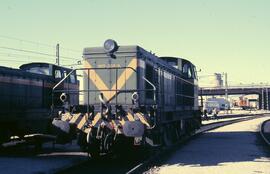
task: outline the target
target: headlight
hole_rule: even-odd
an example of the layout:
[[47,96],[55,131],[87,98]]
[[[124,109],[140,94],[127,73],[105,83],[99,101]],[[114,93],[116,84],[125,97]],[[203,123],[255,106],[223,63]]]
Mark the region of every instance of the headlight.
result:
[[68,94],[64,93],[63,92],[60,96],[60,99],[63,103],[67,101],[68,99]]
[[117,51],[118,47],[117,43],[115,43],[117,42],[111,39],[109,39],[105,41],[104,44],[104,49],[106,53],[112,53],[116,51]]
[[131,97],[134,102],[137,102],[139,100],[139,96],[137,92],[134,92]]

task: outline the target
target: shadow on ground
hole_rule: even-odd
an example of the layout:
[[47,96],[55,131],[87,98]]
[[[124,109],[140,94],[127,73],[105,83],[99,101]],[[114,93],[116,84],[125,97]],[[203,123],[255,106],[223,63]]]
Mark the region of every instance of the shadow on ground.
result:
[[197,139],[189,141],[186,145],[175,153],[170,156],[170,160],[165,165],[188,165],[196,167],[197,166],[212,166],[223,165],[220,163],[233,163],[253,161],[259,162],[264,161],[265,158],[270,157],[270,149],[265,148],[265,144],[259,134],[255,132],[207,132]]

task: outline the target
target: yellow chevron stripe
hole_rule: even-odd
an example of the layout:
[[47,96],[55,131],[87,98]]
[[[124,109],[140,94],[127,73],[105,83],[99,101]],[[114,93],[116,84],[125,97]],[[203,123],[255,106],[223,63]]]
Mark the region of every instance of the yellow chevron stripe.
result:
[[129,121],[135,121],[135,120],[132,114],[128,112],[127,117]]
[[[97,71],[93,70],[89,69],[90,73],[89,72],[90,77],[89,77],[91,80],[95,85],[103,94],[106,100],[108,100],[112,98],[116,93],[116,91],[102,91],[105,90],[109,90],[109,89],[101,78],[96,72]],[[116,90],[116,85],[117,83],[117,88],[120,89],[124,86],[126,82],[131,76],[134,72],[132,69],[128,68],[121,73],[121,74],[114,85],[113,85],[111,90]],[[137,59],[135,58],[133,58],[127,67],[130,67],[136,70],[137,64]],[[93,68],[93,67],[89,62],[85,61],[84,66],[86,68]],[[87,69],[86,71],[85,69],[85,73],[88,73]]]
[[70,121],[68,122],[74,124],[78,124],[81,119],[81,118],[80,114],[81,116],[80,112],[79,114],[73,114],[73,115]]
[[87,122],[88,118],[87,114],[85,114],[82,118],[78,125],[77,126],[78,129],[82,129],[86,122]]
[[114,127],[118,127],[117,126],[116,120],[112,120],[111,122],[113,123]]
[[97,113],[95,117],[94,118],[94,119],[91,124],[93,126],[94,126],[98,123],[101,118],[101,114],[99,113]]
[[122,119],[118,121],[121,123],[119,124],[124,125],[125,124],[125,120],[123,119]]
[[[120,89],[124,86],[126,82],[131,76],[134,72],[132,69],[128,68],[124,70],[117,80],[117,82],[112,86],[112,90],[116,90],[116,85],[117,83],[117,88]],[[135,58],[133,58],[130,63],[129,63],[127,67],[130,67],[136,70],[137,64],[137,59]],[[113,97],[115,95],[115,91],[114,93]]]
[[68,121],[73,117],[69,114],[71,113],[66,113],[62,115],[61,118],[62,121]]
[[143,115],[142,113],[136,113],[136,117],[137,115],[138,117],[142,123],[149,127],[151,126],[149,124]]
[[[101,78],[96,72],[97,71],[93,70],[90,69],[88,75],[91,80],[95,85],[100,92],[102,92],[106,100],[108,100],[108,99],[110,95],[110,91],[101,91],[104,90],[108,90],[108,88],[104,82]],[[91,64],[89,62],[85,61],[84,60],[85,64],[84,67],[86,68],[93,68]],[[85,73],[88,73],[88,70],[85,70]]]

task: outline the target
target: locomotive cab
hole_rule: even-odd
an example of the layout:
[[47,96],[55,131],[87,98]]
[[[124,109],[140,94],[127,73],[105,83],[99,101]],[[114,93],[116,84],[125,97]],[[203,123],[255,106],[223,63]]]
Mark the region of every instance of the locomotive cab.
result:
[[[68,75],[72,70],[72,69],[67,68],[47,63],[28,63],[30,64],[25,64],[20,66],[20,69],[27,72],[35,74],[44,75],[51,79],[56,84],[58,83]],[[71,89],[78,90],[79,86],[79,82],[77,79],[76,72],[73,72],[73,73],[69,75],[69,77],[65,79],[64,83],[62,83],[56,88],[59,90]],[[68,94],[69,102],[70,105],[78,105],[79,103],[79,99],[77,94]],[[54,103],[56,106],[60,106],[63,104],[60,100],[61,93],[56,93],[54,96]],[[46,81],[45,84],[46,86]]]
[[[67,74],[71,72],[71,70],[72,69],[66,68],[52,64],[44,63],[28,63],[30,64],[25,64],[20,66],[20,69],[31,73],[44,75],[49,76],[56,80],[56,81],[60,81],[62,79],[67,76]],[[76,84],[77,80],[76,74],[72,74],[71,73],[70,78],[67,79],[67,82]]]
[[165,61],[170,65],[177,69],[178,69],[184,74],[185,78],[190,79],[198,80],[197,79],[197,73],[196,68],[191,62],[187,60],[182,58],[170,57],[160,57],[161,59]]

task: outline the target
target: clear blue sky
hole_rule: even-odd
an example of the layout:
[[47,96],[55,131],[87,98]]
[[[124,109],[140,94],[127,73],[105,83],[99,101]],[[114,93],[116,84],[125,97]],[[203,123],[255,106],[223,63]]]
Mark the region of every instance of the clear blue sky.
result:
[[[190,60],[202,70],[201,74],[208,74],[216,72],[227,72],[229,81],[233,83],[251,83],[270,82],[270,48],[270,0],[264,0],[150,0],[78,0],[74,1],[54,0],[29,0],[25,1],[17,0],[2,0],[0,4],[0,47],[7,47],[25,49],[55,54],[54,48],[48,48],[44,45],[9,39],[1,36],[8,36],[43,43],[54,46],[57,42],[63,47],[79,51],[61,50],[63,55],[80,59],[82,47],[95,46],[101,46],[106,38],[115,39],[120,44],[132,45],[137,44],[161,56],[177,56],[184,57]],[[31,57],[21,57],[22,52],[0,48],[0,65],[16,67],[21,61],[44,60],[54,61],[53,56],[46,59],[39,55],[40,59]],[[15,60],[17,62],[10,64],[5,59]],[[66,64],[71,63],[70,59],[66,60]]]

